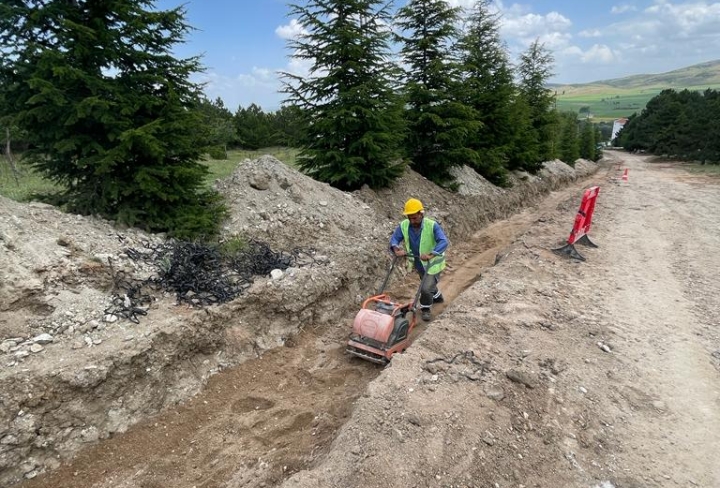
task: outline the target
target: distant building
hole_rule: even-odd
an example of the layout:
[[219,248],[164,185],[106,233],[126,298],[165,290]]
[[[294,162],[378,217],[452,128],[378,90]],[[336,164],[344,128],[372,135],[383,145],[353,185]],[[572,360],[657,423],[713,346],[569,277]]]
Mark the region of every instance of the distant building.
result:
[[627,123],[628,119],[626,118],[621,118],[614,120],[613,124],[612,133],[610,140],[612,143],[615,140],[619,132],[624,126]]

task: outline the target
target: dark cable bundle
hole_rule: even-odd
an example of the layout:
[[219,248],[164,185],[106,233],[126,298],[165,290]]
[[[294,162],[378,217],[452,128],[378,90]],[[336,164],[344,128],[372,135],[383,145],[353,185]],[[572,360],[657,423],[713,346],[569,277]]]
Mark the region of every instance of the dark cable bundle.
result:
[[265,276],[275,269],[284,270],[298,262],[303,255],[307,255],[312,263],[314,251],[297,248],[288,253],[275,252],[265,243],[251,239],[247,244],[230,254],[222,252],[219,246],[181,241],[171,241],[154,245],[144,241],[145,251],[129,248],[124,251],[127,257],[136,262],[141,262],[155,267],[158,275],[142,280],[130,280],[123,271],[113,272],[114,289],[113,304],[104,313],[124,317],[138,324],[138,315],[147,315],[147,306],[153,299],[151,295],[142,291],[148,288],[174,293],[178,302],[198,307],[227,302],[235,298],[252,285],[255,276]]

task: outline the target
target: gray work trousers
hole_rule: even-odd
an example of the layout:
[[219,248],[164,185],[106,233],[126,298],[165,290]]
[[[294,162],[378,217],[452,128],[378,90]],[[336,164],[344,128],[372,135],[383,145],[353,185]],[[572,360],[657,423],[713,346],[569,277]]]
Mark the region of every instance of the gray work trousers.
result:
[[435,300],[442,296],[442,294],[439,290],[437,285],[440,277],[440,273],[433,275],[429,275],[423,280],[424,271],[417,271],[421,279],[422,285],[420,293],[419,305],[421,309],[430,309],[434,301]]

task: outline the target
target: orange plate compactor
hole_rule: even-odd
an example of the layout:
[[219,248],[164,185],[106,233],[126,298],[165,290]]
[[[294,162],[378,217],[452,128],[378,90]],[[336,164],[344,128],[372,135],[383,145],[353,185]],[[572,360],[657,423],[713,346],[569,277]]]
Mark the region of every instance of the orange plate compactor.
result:
[[417,322],[417,308],[421,289],[424,281],[429,274],[425,273],[412,302],[406,303],[399,303],[395,301],[388,295],[383,292],[399,259],[395,257],[385,278],[378,292],[364,301],[361,309],[355,317],[351,334],[347,345],[346,352],[377,364],[386,365],[395,353],[404,351],[409,345],[410,334]]

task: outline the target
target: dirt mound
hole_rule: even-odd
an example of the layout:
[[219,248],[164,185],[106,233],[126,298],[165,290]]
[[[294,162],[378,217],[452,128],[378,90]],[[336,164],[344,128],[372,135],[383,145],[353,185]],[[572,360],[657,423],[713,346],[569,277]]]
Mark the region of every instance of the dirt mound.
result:
[[387,222],[378,222],[371,208],[351,193],[343,192],[323,183],[318,182],[294,170],[271,156],[264,156],[255,160],[244,160],[230,177],[217,183],[216,188],[224,196],[231,211],[231,216],[224,229],[228,235],[251,236],[267,241],[279,248],[314,247],[325,253],[333,251],[340,255],[358,247],[354,241],[358,236],[367,241],[385,239],[387,232]]
[[392,188],[376,192],[366,188],[350,194],[316,182],[268,156],[243,163],[229,178],[216,184],[232,211],[224,237],[256,238],[279,250],[306,249],[308,258],[270,276],[257,276],[252,286],[234,301],[201,310],[178,304],[172,295],[158,291],[138,324],[108,313],[118,274],[143,280],[157,271],[154,267],[132,259],[128,249],[141,249],[147,244],[163,242],[163,238],[131,229],[118,229],[104,220],[65,214],[42,204],[19,204],[0,197],[0,270],[0,359],[5,367],[0,373],[0,387],[5,394],[0,409],[0,484],[5,485],[53,468],[83,447],[124,431],[142,419],[197,393],[212,374],[287,343],[304,327],[333,325],[366,295],[387,263],[383,255],[406,198],[421,197],[429,215],[442,223],[453,242],[461,242],[486,223],[514,213],[565,182],[598,169],[594,163],[583,163],[578,170],[554,161],[541,176],[513,175],[513,188],[497,189],[465,167],[456,174],[461,185],[458,194],[443,190],[409,169]]

